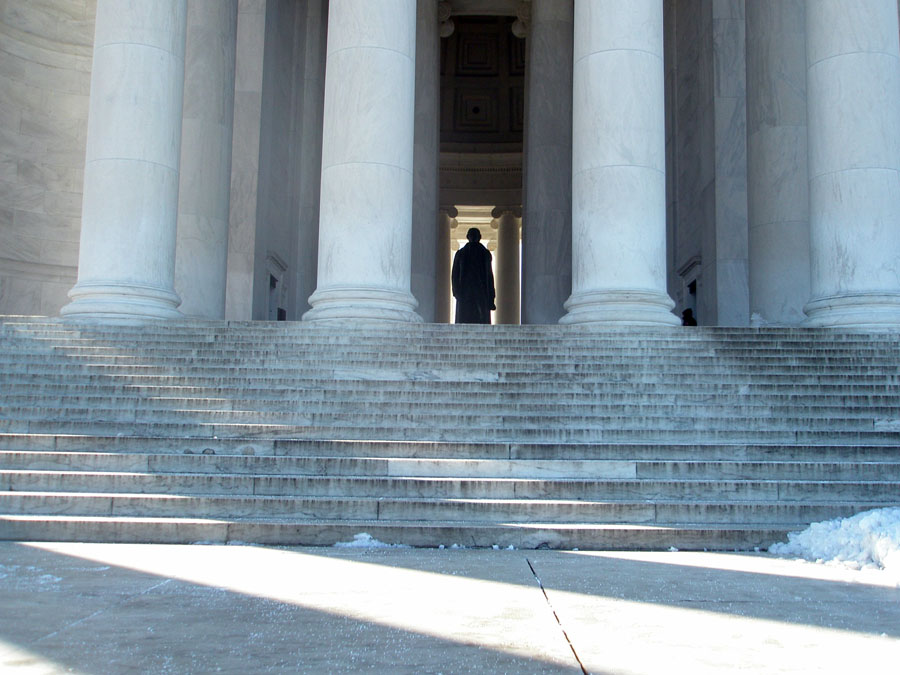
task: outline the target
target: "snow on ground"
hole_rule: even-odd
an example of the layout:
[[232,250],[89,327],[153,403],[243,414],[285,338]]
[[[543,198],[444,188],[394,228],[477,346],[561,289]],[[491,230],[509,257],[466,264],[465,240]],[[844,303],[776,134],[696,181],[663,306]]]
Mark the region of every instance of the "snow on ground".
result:
[[367,533],[363,532],[355,535],[353,541],[335,543],[333,547],[342,548],[410,548],[409,546],[401,544],[391,544],[380,541]]
[[883,508],[860,513],[852,517],[815,523],[802,532],[788,534],[788,543],[777,543],[769,548],[769,552],[780,556],[797,557],[816,562],[839,564],[853,569],[878,568],[900,575],[900,508]]

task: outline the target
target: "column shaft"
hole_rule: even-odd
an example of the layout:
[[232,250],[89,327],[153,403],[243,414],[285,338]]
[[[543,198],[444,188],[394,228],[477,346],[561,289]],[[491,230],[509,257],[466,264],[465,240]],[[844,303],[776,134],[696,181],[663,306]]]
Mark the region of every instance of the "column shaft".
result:
[[185,78],[175,276],[175,288],[183,300],[180,310],[188,316],[221,319],[225,317],[225,309],[234,99],[234,84],[237,16],[237,0],[191,0],[188,7]]
[[494,226],[498,231],[497,258],[496,266],[497,272],[496,306],[495,323],[500,324],[518,324],[520,320],[520,249],[519,220],[511,210],[502,210],[494,214]]
[[680,323],[670,310],[675,305],[666,293],[666,238],[663,28],[662,0],[575,0],[573,100],[573,293],[565,305],[568,312],[561,323],[605,323],[651,325],[676,325]]
[[747,55],[748,192],[750,312],[767,323],[798,324],[804,320],[803,307],[810,295],[806,93],[805,0],[755,0],[746,5]]
[[439,137],[439,115],[440,77],[438,2],[434,0],[417,0],[416,73],[414,166],[411,278],[411,290],[418,303],[418,313],[427,322],[436,321],[436,273],[434,258],[437,244]]
[[525,142],[524,224],[522,234],[522,322],[530,324],[556,323],[565,313],[564,304],[571,293],[572,245],[571,229],[572,165],[572,78],[573,0],[533,0],[527,44],[527,104]]
[[446,208],[442,207],[438,215],[438,238],[435,269],[436,279],[435,323],[451,323],[451,251],[452,247],[451,240],[451,231],[455,223],[456,208],[450,207]]
[[900,115],[900,45],[896,0],[807,0],[807,26],[810,224],[812,300],[804,307],[812,326],[900,326]]
[[176,309],[180,301],[174,290],[174,273],[186,25],[186,0],[131,1],[123,0],[99,0],[97,7],[84,183],[78,281],[69,294],[72,301],[60,311],[64,316],[98,318],[173,318],[182,316]]
[[326,71],[317,289],[310,299],[312,309],[303,316],[307,320],[334,319],[366,319],[404,321],[422,321],[414,311],[416,303],[410,292],[410,279],[416,0],[331,0],[329,8]]

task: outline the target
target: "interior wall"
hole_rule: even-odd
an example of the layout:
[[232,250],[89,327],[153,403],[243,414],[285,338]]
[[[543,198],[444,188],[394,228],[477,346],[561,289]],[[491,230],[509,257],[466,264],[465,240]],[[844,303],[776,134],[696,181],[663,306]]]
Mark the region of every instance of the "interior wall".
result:
[[[667,15],[675,26],[666,33],[674,42],[668,50],[667,84],[675,90],[669,94],[669,211],[670,291],[679,308],[696,302],[696,314],[700,325],[749,325],[749,313],[745,67],[744,0],[675,0]],[[692,301],[686,293],[690,282],[696,285],[696,298]]]

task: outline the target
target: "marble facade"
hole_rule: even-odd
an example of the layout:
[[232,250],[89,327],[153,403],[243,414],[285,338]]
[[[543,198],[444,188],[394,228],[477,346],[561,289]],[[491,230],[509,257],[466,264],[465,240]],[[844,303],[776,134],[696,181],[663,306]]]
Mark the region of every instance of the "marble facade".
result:
[[677,325],[679,311],[690,306],[704,325],[800,325],[875,328],[900,326],[900,46],[896,0],[385,0],[165,0],[143,3],[126,0],[8,0],[0,9],[0,135],[0,312],[97,318],[164,318],[449,321],[448,278],[459,210],[474,206],[489,214],[483,234],[496,252],[499,322]]

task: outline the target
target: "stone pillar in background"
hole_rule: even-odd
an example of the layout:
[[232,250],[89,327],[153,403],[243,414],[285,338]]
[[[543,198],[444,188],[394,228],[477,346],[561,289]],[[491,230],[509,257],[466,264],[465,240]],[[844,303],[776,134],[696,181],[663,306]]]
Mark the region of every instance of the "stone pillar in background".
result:
[[803,307],[810,297],[806,92],[805,0],[755,0],[746,4],[747,58],[748,190],[750,311],[766,323],[799,324],[804,320]]
[[900,43],[896,0],[808,0],[806,14],[807,27],[810,223],[812,300],[805,307],[809,325],[867,327],[900,325],[900,113]]
[[318,232],[320,211],[319,203],[321,186],[322,138],[324,99],[328,0],[308,0],[301,16],[304,23],[304,41],[302,103],[299,109],[300,117],[295,120],[300,141],[298,168],[298,213],[296,246],[296,294],[291,304],[296,313],[290,315],[289,320],[300,316],[309,309],[307,302],[317,287]]
[[237,0],[190,0],[188,7],[180,181],[175,269],[175,288],[182,299],[181,312],[188,316],[223,320],[225,312],[233,120],[237,8]]
[[417,0],[417,11],[414,162],[412,250],[411,267],[411,290],[418,303],[418,313],[427,322],[436,321],[436,270],[433,262],[437,244],[439,139],[440,53],[438,3],[434,0]]
[[496,267],[497,271],[496,284],[496,305],[495,324],[520,324],[520,243],[518,214],[512,209],[499,207],[494,209],[492,227],[498,230],[497,256]]
[[670,312],[674,304],[666,292],[666,238],[663,13],[661,0],[575,0],[573,100],[573,233],[573,292],[565,306],[568,312],[560,323],[591,323],[649,325],[677,325],[681,322]]
[[455,225],[455,219],[458,214],[456,207],[440,207],[438,218],[438,227],[436,261],[435,268],[436,282],[435,323],[451,323],[451,231]]
[[61,315],[77,318],[177,318],[179,299],[174,290],[174,276],[186,23],[186,0],[157,0],[149,3],[124,0],[99,0],[97,5],[83,199],[78,281],[69,293],[72,302],[62,308]]
[[533,0],[527,44],[527,104],[525,142],[524,224],[522,234],[522,322],[528,324],[555,324],[565,313],[564,304],[571,292],[572,246],[571,232],[572,162],[572,76],[573,0]]
[[416,0],[331,0],[329,7],[326,72],[317,289],[310,299],[312,309],[303,316],[305,320],[340,319],[365,319],[413,322],[422,320],[415,312],[416,302],[410,292],[410,276],[415,64]]

